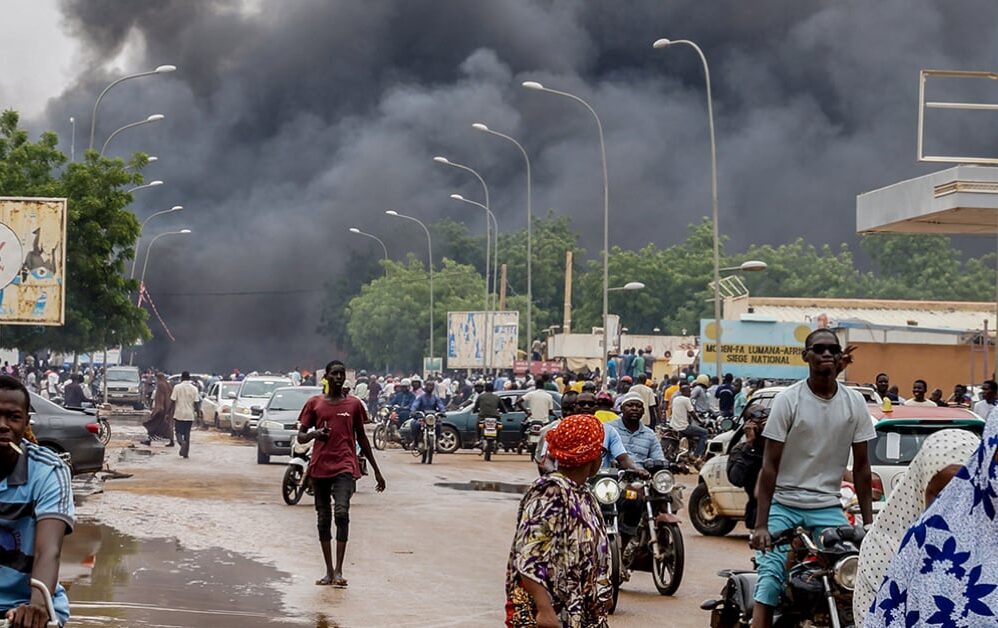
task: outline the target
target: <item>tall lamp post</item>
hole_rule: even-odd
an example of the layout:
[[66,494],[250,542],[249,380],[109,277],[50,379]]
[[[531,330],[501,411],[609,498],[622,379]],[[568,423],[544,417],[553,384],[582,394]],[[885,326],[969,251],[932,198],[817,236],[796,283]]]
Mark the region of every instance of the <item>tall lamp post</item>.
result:
[[422,227],[427,237],[429,265],[430,302],[429,321],[429,339],[430,341],[429,354],[431,361],[434,357],[434,344],[433,346],[434,333],[433,325],[434,313],[433,265],[432,242],[430,233],[426,225],[417,218],[399,213],[394,210],[387,210],[385,213],[390,216],[406,219],[417,223]]
[[378,237],[372,234],[364,232],[357,228],[352,227],[348,230],[352,233],[370,238],[378,242],[381,246],[384,252],[385,270],[385,276],[388,277],[388,268],[387,263],[389,260],[388,250],[384,242]]
[[653,47],[657,49],[663,49],[675,45],[686,45],[692,47],[700,58],[704,70],[711,156],[711,182],[712,204],[713,240],[714,320],[716,339],[716,376],[721,379],[722,373],[722,334],[721,311],[719,238],[718,205],[716,152],[715,132],[710,75],[708,62],[702,50],[695,42],[688,40],[671,40],[663,38],[654,42]]
[[175,205],[173,207],[155,212],[146,218],[140,225],[140,232],[136,242],[136,256],[134,257],[129,279],[134,279],[139,249],[139,244],[146,225],[149,221],[157,216],[175,212],[183,210],[183,206]]
[[606,376],[608,340],[607,328],[608,306],[608,254],[609,240],[608,236],[609,222],[609,205],[608,178],[604,134],[600,119],[594,108],[585,100],[573,94],[544,87],[541,83],[533,81],[522,82],[524,88],[532,90],[545,92],[568,98],[582,105],[592,114],[597,126],[602,166],[603,186],[604,223],[603,242],[603,334],[602,377],[602,390],[607,390],[607,380]]
[[[621,286],[609,288],[608,287],[607,292],[629,291],[640,290],[644,289],[646,286],[644,283],[636,281],[631,281]],[[609,350],[606,340],[604,340],[604,354],[607,354]],[[607,329],[605,324],[604,329],[604,339],[607,338]],[[603,378],[605,381],[607,378],[604,371]],[[629,331],[625,328],[621,328],[621,331]],[[606,366],[606,362],[604,362],[604,369]],[[606,316],[604,320],[609,320]]]
[[[493,365],[494,352],[491,341],[494,323],[490,322],[491,312],[494,308],[490,308],[488,298],[486,298],[486,335],[487,357],[483,359],[483,368],[490,369]],[[490,218],[494,225],[493,233],[498,234],[499,228],[495,214],[486,206],[478,202],[465,198],[461,195],[457,194],[451,194],[450,198],[482,208],[486,211],[487,243],[488,241],[488,225]],[[496,237],[494,251],[497,259],[498,247],[498,241]],[[488,246],[485,253],[488,257]],[[486,290],[487,288],[487,278],[486,280]]]
[[508,141],[517,147],[525,160],[526,172],[527,236],[526,251],[527,295],[528,302],[527,313],[527,373],[531,375],[532,357],[532,310],[533,306],[532,293],[532,185],[531,166],[528,154],[522,145],[516,140],[508,135],[491,129],[483,123],[473,123],[472,128],[493,135]]
[[[432,159],[438,163],[460,169],[468,172],[475,176],[482,185],[485,199],[484,207],[490,208],[489,191],[483,177],[475,170],[469,166],[448,160],[446,157],[436,156]],[[490,307],[489,294],[489,248],[491,245],[488,235],[488,215],[486,216],[487,234],[487,246],[485,276],[485,310],[494,309],[494,305]],[[493,291],[495,291],[496,284],[497,266],[497,255],[495,255],[492,267],[492,281]],[[496,235],[496,244],[498,243],[497,234]]]
[[[449,198],[476,206],[485,210],[486,212],[487,219],[490,220],[493,226],[493,233],[498,233],[499,228],[497,219],[494,213],[488,207],[481,203],[466,198],[459,194],[451,194]],[[498,247],[498,243],[496,240],[493,250],[497,252]]]
[[119,84],[128,80],[158,74],[170,73],[176,70],[176,66],[172,65],[161,65],[151,71],[144,72],[128,75],[118,79],[109,84],[100,94],[96,100],[93,110],[92,115],[89,147],[92,151],[94,147],[96,122],[98,109],[103,98],[109,90]]
[[114,137],[125,130],[139,126],[160,121],[166,117],[162,114],[153,114],[144,119],[128,124],[121,127],[112,132],[103,145],[99,155],[104,156],[104,155],[108,146]]

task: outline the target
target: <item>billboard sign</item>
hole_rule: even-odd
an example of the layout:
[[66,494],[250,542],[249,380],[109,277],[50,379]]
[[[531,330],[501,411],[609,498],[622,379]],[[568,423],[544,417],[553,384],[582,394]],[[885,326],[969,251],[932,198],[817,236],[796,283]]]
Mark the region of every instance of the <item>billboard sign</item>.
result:
[[[738,377],[753,377],[789,380],[802,379],[808,376],[808,368],[802,356],[805,339],[812,330],[809,326],[795,323],[722,320],[722,371]],[[711,376],[716,375],[716,333],[713,319],[702,319],[701,326],[700,372]]]
[[0,324],[43,325],[57,326],[64,324],[65,301],[65,274],[66,198],[42,198],[0,197]]
[[[447,369],[468,368],[473,369],[492,368],[512,369],[517,356],[519,312],[515,311],[488,312],[480,311],[465,311],[463,312],[448,312],[447,323]],[[489,356],[491,346],[491,359]]]

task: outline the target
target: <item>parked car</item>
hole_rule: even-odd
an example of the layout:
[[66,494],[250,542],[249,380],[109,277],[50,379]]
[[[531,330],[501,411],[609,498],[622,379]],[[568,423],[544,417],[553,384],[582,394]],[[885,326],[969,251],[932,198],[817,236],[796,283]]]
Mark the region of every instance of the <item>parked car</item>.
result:
[[276,389],[284,387],[293,387],[293,381],[283,376],[248,376],[242,381],[233,403],[231,415],[231,433],[255,436],[259,419],[264,407]]
[[257,463],[267,465],[272,455],[290,455],[292,437],[298,430],[298,417],[307,400],[323,393],[322,387],[314,386],[295,386],[276,389],[265,407],[259,421],[257,433]]
[[[438,451],[445,453],[452,453],[462,448],[474,448],[478,442],[478,417],[473,411],[474,402],[470,399],[456,410],[447,412],[441,430],[441,434],[438,443]],[[522,440],[522,425],[527,413],[517,408],[516,404],[526,391],[497,391],[502,405],[501,419],[502,427],[497,445],[508,451],[515,449]],[[561,414],[560,400],[561,396],[558,392],[549,392],[554,400],[554,412],[559,418]]]
[[212,425],[217,429],[231,429],[231,411],[233,402],[241,385],[240,381],[219,381],[212,385],[202,399],[202,411],[206,425]]
[[[874,498],[873,506],[874,514],[878,513],[926,438],[935,431],[950,428],[968,429],[981,436],[985,421],[969,410],[958,408],[946,408],[894,406],[891,413],[884,413],[880,405],[867,405],[878,436],[869,446]],[[742,440],[743,434],[740,424],[737,429],[720,435],[711,441],[709,448],[716,454],[701,467],[698,483],[689,497],[689,514],[692,525],[704,535],[719,536],[727,534],[744,518],[747,496],[743,488],[732,485],[727,478],[727,453]],[[770,407],[774,396],[784,387],[776,387],[760,390],[751,400],[745,412],[751,411],[755,406]],[[852,479],[847,471],[847,481]]]
[[68,462],[72,475],[100,472],[104,465],[105,447],[96,436],[99,430],[94,408],[82,411],[63,408],[34,393],[29,393],[31,426],[39,444],[59,454],[68,454]]
[[108,402],[119,404],[129,404],[135,409],[140,410],[144,408],[144,402],[141,390],[141,381],[138,367],[132,366],[109,366],[105,371]]

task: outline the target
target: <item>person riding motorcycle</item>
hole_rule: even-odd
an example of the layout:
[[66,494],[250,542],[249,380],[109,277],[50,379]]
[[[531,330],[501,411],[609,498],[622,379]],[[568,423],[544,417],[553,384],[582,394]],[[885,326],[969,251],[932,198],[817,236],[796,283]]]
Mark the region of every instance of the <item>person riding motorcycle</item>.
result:
[[[422,412],[426,413],[441,412],[445,411],[444,401],[434,394],[434,382],[428,381],[423,384],[423,393],[417,397],[410,405],[411,412]],[[417,447],[421,437],[422,427],[418,421],[413,421],[411,426],[413,438],[413,442]],[[441,431],[441,424],[437,421],[435,429],[438,439]]]
[[[490,382],[484,384],[484,391],[476,397],[472,410],[473,413],[477,414],[479,424],[485,418],[501,419],[501,401],[498,395],[494,391],[494,384]],[[481,434],[477,435],[481,438]]]

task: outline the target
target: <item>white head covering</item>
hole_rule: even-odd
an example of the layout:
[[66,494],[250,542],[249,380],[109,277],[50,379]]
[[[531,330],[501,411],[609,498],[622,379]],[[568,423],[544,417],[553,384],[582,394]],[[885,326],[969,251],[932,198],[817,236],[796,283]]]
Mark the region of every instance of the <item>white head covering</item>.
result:
[[890,564],[910,526],[917,521],[925,509],[925,494],[928,484],[937,473],[951,465],[963,465],[979,447],[981,440],[970,431],[959,429],[949,429],[936,432],[926,439],[904,476],[892,492],[884,508],[863,540],[859,557],[859,572],[853,598],[855,625],[862,625],[865,616],[875,598]]
[[619,404],[622,405],[631,401],[638,401],[644,404],[644,400],[639,393],[635,392],[629,392],[620,397]]

